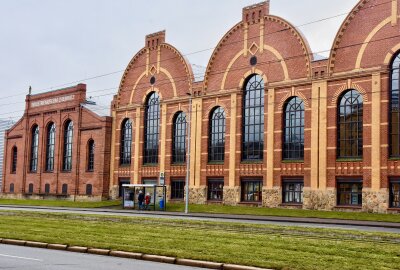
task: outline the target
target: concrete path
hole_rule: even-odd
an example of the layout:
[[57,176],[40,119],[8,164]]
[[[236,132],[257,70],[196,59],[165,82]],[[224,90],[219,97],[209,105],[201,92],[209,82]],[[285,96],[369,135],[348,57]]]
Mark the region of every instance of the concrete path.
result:
[[239,215],[216,214],[196,213],[189,214],[169,212],[155,212],[128,210],[117,210],[98,208],[93,209],[85,208],[40,207],[32,206],[12,206],[0,205],[0,210],[16,210],[25,211],[48,212],[56,212],[82,214],[94,214],[124,216],[134,217],[137,216],[143,217],[176,219],[197,220],[246,223],[257,224],[269,224],[287,226],[294,226],[319,228],[342,229],[365,231],[381,232],[400,233],[400,223],[362,221],[346,220],[332,219],[310,218],[285,217],[265,216]]

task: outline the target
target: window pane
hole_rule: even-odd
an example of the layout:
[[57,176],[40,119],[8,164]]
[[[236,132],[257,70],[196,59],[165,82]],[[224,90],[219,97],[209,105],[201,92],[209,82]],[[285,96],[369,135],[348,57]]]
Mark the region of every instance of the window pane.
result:
[[242,125],[243,129],[242,140],[242,160],[263,160],[264,134],[264,82],[260,75],[253,75],[248,81],[244,89],[243,108],[243,120]]
[[221,107],[217,107],[219,108],[214,109],[211,115],[209,122],[210,127],[208,147],[209,147],[208,156],[209,162],[224,162],[225,142],[225,128],[226,130],[225,121],[225,112]]
[[338,147],[337,152],[338,158],[358,158],[362,157],[363,151],[363,139],[362,135],[363,129],[363,102],[362,97],[357,90],[352,89],[342,94],[339,99],[338,108],[338,134],[337,132],[338,143],[337,141]]
[[342,180],[338,180],[337,193],[338,191],[338,205],[359,206],[363,205],[362,204],[362,181],[357,180],[353,181],[349,180],[343,182]]
[[208,180],[208,200],[221,201],[223,200],[223,194],[224,180],[222,179],[212,179]]
[[122,124],[121,132],[120,153],[120,164],[123,165],[127,165],[131,164],[131,157],[132,137],[132,123],[129,119],[125,119]]
[[391,68],[391,83],[390,118],[389,133],[390,131],[390,155],[393,157],[400,157],[400,121],[399,123],[400,116],[400,101],[399,97],[400,93],[399,79],[400,69],[400,53],[398,53],[393,62]]
[[303,188],[304,184],[302,179],[295,179],[285,180],[284,178],[283,183],[283,203],[303,204]]
[[39,135],[39,128],[37,125],[33,127],[32,132],[31,150],[30,169],[31,172],[35,172],[37,171],[38,159],[38,153]]
[[55,141],[55,134],[56,128],[54,123],[52,123],[48,126],[47,135],[46,154],[46,171],[53,171],[54,169],[54,161]]
[[145,133],[144,152],[143,157],[144,155],[144,164],[158,164],[159,136],[160,112],[159,95],[155,92],[150,94],[146,104],[145,115],[145,127],[144,129]]
[[283,132],[284,130],[283,155],[283,160],[304,160],[304,105],[303,100],[297,97],[294,97],[287,102],[285,109],[285,114],[284,125]]
[[63,166],[63,170],[66,171],[71,171],[72,169],[72,154],[73,134],[73,122],[71,121],[67,121],[65,125],[64,132],[64,149]]
[[241,199],[242,201],[247,202],[261,202],[262,200],[262,180],[244,180],[243,179],[241,189],[242,187]]
[[175,116],[174,121],[173,135],[172,152],[172,162],[175,163],[185,163],[186,161],[186,144],[187,136],[186,138],[187,130],[187,126],[186,117],[185,113],[181,112],[180,112]]

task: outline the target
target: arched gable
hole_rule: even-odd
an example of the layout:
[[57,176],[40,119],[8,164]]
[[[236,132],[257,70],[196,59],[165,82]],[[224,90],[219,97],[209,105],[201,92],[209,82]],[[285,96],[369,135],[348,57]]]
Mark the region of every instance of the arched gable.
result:
[[165,31],[146,36],[146,47],[140,50],[131,60],[125,71],[121,81],[115,103],[117,107],[135,104],[140,104],[148,91],[156,87],[159,91],[160,95],[165,99],[170,99],[185,96],[185,93],[191,88],[194,78],[192,70],[190,65],[180,52],[176,48],[169,44],[165,43]]

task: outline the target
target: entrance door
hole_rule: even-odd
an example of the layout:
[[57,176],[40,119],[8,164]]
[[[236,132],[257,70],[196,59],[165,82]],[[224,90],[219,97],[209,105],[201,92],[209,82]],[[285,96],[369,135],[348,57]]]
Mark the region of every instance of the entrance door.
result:
[[123,196],[123,189],[122,185],[126,184],[130,184],[130,179],[128,178],[120,178],[119,181],[119,192],[118,196],[121,197]]

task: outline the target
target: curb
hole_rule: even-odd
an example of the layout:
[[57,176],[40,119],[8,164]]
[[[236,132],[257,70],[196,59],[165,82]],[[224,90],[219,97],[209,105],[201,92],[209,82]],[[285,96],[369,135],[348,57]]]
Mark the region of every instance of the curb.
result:
[[19,240],[9,239],[4,239],[0,238],[0,243],[4,244],[21,246],[25,246],[37,248],[43,248],[57,250],[62,250],[71,252],[86,253],[94,254],[104,256],[110,256],[130,259],[143,260],[161,263],[175,264],[180,265],[203,268],[226,270],[270,270],[272,269],[261,268],[246,266],[230,264],[226,264],[207,261],[194,260],[188,259],[182,259],[173,257],[154,255],[130,252],[118,251],[114,251],[107,249],[102,249],[92,248],[77,246],[70,246],[62,244],[51,244],[40,242]]

